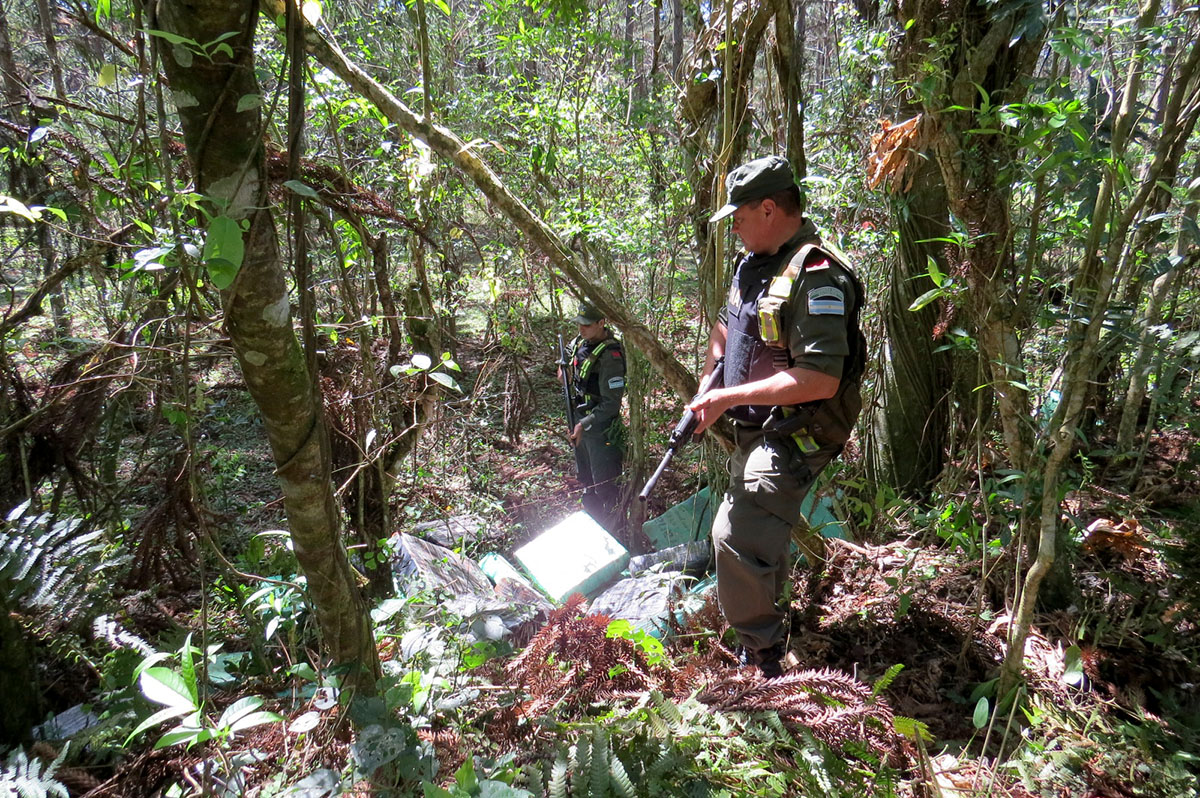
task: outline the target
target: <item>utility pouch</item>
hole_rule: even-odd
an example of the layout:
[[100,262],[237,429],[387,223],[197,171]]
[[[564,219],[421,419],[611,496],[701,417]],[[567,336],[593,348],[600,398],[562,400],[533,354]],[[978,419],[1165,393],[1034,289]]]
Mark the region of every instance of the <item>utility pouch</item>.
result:
[[809,455],[820,449],[821,445],[813,436],[812,423],[815,416],[813,410],[805,406],[791,407],[775,406],[763,428],[768,435],[791,439],[802,454]]
[[773,278],[769,290],[757,301],[757,310],[760,338],[768,346],[779,348],[786,346],[784,327],[785,311],[791,294],[792,278],[782,274]]
[[798,249],[781,272],[772,279],[768,289],[759,299],[756,307],[759,326],[759,335],[763,343],[773,348],[782,349],[786,348],[788,343],[787,338],[788,333],[785,320],[790,310],[788,306],[790,302],[796,278],[803,268],[804,263],[810,252],[818,247],[815,243],[807,243]]

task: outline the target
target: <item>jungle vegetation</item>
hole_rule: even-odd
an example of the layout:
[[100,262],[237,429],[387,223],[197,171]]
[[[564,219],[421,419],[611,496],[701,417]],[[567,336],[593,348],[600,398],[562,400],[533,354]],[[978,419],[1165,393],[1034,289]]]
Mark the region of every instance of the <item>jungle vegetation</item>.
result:
[[[1200,225],[1200,7],[1184,2],[1057,3],[1040,0],[720,0],[410,0],[0,0],[0,695],[0,795],[784,795],[1196,796],[1199,792],[1200,410]],[[695,383],[710,325],[725,298],[737,241],[707,217],[724,202],[724,175],[744,159],[785,154],[799,177],[807,214],[852,260],[867,289],[865,408],[850,447],[819,483],[848,539],[807,541],[791,587],[793,669],[769,684],[736,671],[719,611],[700,596],[684,601],[662,641],[571,599],[525,627],[494,634],[439,592],[396,593],[394,536],[469,518],[457,554],[507,553],[578,508],[577,487],[556,393],[555,343],[584,297],[602,309],[628,351],[626,509],[632,530],[642,518],[635,499]],[[677,460],[648,508],[650,517],[723,479],[728,432],[719,428]]]

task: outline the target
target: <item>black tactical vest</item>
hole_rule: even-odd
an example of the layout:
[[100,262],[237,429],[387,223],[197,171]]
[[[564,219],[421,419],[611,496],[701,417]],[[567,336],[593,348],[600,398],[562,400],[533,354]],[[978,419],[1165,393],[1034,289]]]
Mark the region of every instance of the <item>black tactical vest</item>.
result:
[[572,360],[575,378],[574,385],[575,391],[581,406],[593,407],[601,398],[598,370],[594,366],[603,352],[615,350],[622,351],[621,343],[610,331],[606,338],[594,343],[578,336],[572,344]]
[[[730,387],[767,378],[793,365],[785,342],[784,347],[772,347],[762,341],[757,310],[759,298],[766,293],[768,285],[787,265],[794,254],[806,243],[820,243],[814,227],[808,223],[785,245],[776,256],[759,259],[750,254],[739,263],[727,304],[724,385]],[[849,353],[845,359],[840,386],[834,397],[792,408],[779,408],[761,405],[739,405],[725,411],[736,422],[745,426],[760,427],[790,435],[801,429],[821,446],[843,444],[848,438],[861,407],[858,382],[865,365],[865,340],[859,328],[858,317],[865,298],[862,285],[850,269],[826,249],[818,248],[821,255],[841,267],[852,283],[855,295],[855,306],[847,309],[846,318]],[[789,310],[794,313],[795,297],[794,290]]]

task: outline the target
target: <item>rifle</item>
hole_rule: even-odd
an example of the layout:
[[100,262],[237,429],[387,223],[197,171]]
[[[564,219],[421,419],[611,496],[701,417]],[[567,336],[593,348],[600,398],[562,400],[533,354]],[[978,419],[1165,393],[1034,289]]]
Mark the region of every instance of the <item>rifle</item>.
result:
[[[672,461],[676,453],[688,440],[692,438],[698,421],[693,411],[687,408],[671,433],[665,453],[655,472],[647,482],[638,497],[640,502],[644,504],[661,476]],[[710,387],[716,387],[722,379],[723,375],[724,362],[722,358],[717,360],[713,370],[707,382],[692,400],[706,394]]]
[[569,367],[563,341],[563,336],[558,334],[558,351],[559,357],[557,364],[560,370],[563,396],[565,404],[568,436],[573,434],[576,423],[576,404],[574,392],[572,388]]

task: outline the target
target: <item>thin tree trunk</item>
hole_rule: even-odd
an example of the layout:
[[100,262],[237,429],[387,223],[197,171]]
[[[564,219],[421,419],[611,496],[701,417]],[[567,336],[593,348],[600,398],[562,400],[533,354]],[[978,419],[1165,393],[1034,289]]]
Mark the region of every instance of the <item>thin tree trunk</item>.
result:
[[805,6],[803,0],[797,2],[794,14],[792,0],[774,0],[776,12],[775,21],[776,44],[774,53],[786,123],[785,155],[793,167],[797,178],[802,184],[807,172],[807,165],[804,141],[804,55],[805,49],[804,28],[806,23]]
[[289,299],[267,187],[259,106],[237,111],[243,97],[259,95],[253,64],[253,41],[258,5],[250,0],[233,3],[163,0],[158,7],[157,28],[203,43],[235,30],[238,35],[225,40],[234,51],[232,59],[217,50],[210,61],[175,48],[164,51],[163,65],[176,100],[197,187],[225,216],[244,221],[244,258],[235,281],[222,292],[228,331],[252,397],[261,411],[280,480],[294,551],[307,579],[308,594],[314,608],[325,653],[333,663],[357,665],[349,680],[365,691],[371,690],[380,668],[370,622],[341,541],[320,404],[292,325]]
[[683,82],[683,77],[678,73],[683,60],[684,36],[684,17],[683,0],[671,0],[672,35],[671,73],[679,84]]
[[[1191,87],[1191,72],[1200,66],[1200,41],[1196,41],[1189,59],[1190,69],[1183,70],[1167,104],[1168,112],[1153,158],[1133,196],[1118,204],[1119,170],[1114,165],[1123,158],[1135,115],[1139,113],[1136,102],[1143,65],[1140,59],[1132,59],[1120,110],[1113,125],[1110,166],[1102,185],[1089,245],[1072,286],[1072,298],[1085,312],[1073,320],[1072,341],[1064,363],[1060,405],[1049,425],[1051,439],[1045,443],[1049,453],[1043,473],[1039,544],[1036,559],[1025,577],[1009,636],[1009,647],[1002,667],[1001,686],[1002,694],[1020,678],[1026,641],[1042,581],[1051,573],[1058,543],[1058,523],[1059,515],[1058,482],[1062,467],[1074,446],[1081,416],[1096,367],[1098,344],[1110,304],[1117,272],[1135,219],[1139,218],[1160,181],[1170,159],[1178,158],[1200,114],[1200,98]],[[1138,31],[1146,31],[1156,20],[1159,0],[1146,0],[1138,17]],[[1108,238],[1102,254],[1097,247],[1103,236]]]

